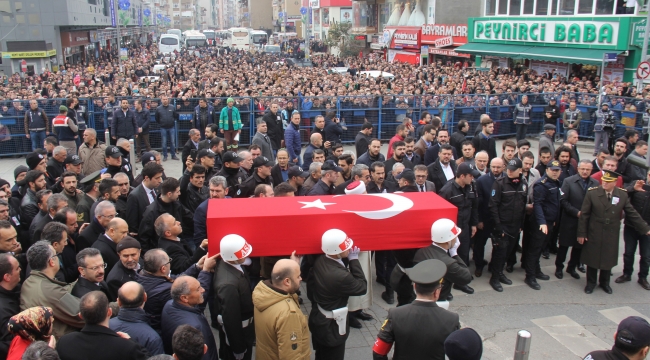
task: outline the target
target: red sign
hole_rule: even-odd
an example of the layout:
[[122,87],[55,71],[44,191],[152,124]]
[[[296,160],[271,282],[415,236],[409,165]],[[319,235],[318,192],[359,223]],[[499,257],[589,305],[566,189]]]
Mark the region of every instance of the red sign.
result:
[[[432,44],[439,48],[441,47],[453,45],[458,46],[468,43],[467,37],[468,29],[466,24],[426,24],[422,26],[422,38],[421,42],[424,44]],[[438,46],[440,42],[442,46]]]
[[456,52],[452,49],[447,49],[429,48],[429,54],[441,55],[465,58],[470,58],[470,54],[458,53]]
[[358,40],[365,41],[367,40],[367,36],[365,35],[355,35],[354,38],[354,40]]
[[21,66],[21,70],[22,72],[26,72],[27,70],[27,64],[26,60],[22,59],[24,60],[21,60],[20,64]]
[[[220,240],[227,234],[237,234],[243,237],[253,248],[251,256],[267,256],[290,255],[294,250],[299,254],[321,254],[321,239],[324,232],[333,228],[343,230],[360,250],[382,250],[416,248],[425,247],[431,244],[431,224],[441,218],[457,219],[457,208],[432,192],[421,193],[377,194],[327,196],[260,198],[210,200],[207,219],[207,224],[210,254],[218,253]],[[291,219],[290,228],[286,227],[287,219]],[[224,201],[229,210],[224,212]]]
[[390,43],[390,49],[410,49],[419,50],[421,45],[421,29],[418,27],[397,27],[392,34],[392,39]]

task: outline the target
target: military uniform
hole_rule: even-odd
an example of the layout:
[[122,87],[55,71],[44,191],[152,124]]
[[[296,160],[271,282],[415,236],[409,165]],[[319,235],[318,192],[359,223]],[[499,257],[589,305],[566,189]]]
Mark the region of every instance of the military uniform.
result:
[[[637,232],[644,234],[650,231],[650,226],[644,221],[631,204],[626,190],[619,188],[614,188],[610,199],[604,189],[600,186],[590,188],[587,192],[581,210],[581,215],[579,219],[577,237],[586,239],[583,245],[581,256],[581,262],[587,266],[587,285],[595,288],[596,282],[597,270],[600,269],[600,285],[608,286],[612,268],[617,265],[618,259],[619,240],[622,212],[625,211],[625,223],[632,226]],[[602,178],[607,179],[608,172]]]
[[[90,211],[93,205],[96,200],[84,193],[82,197],[78,202],[76,208],[77,217],[77,221],[80,226],[84,223],[90,223],[94,217]],[[80,182],[81,186],[87,184],[91,182],[99,183],[101,179],[102,170],[99,170],[83,178]]]
[[448,251],[434,244],[431,245],[418,250],[415,255],[413,262],[416,264],[429,259],[436,259],[442,261],[447,266],[446,275],[445,273],[440,299],[445,300],[451,295],[451,288],[454,283],[461,286],[469,284],[473,280],[468,267],[458,255],[451,257],[448,252]]
[[[383,323],[373,347],[373,360],[387,360],[390,349],[394,342],[395,346],[393,360],[421,360],[428,359],[445,360],[444,342],[449,335],[460,328],[459,316],[438,306],[436,302],[428,299],[417,299],[412,303],[399,307],[389,309],[387,318]],[[438,282],[445,274],[447,267],[444,263],[438,260],[425,260],[408,271],[409,280],[419,284],[432,284]]]
[[446,183],[439,192],[439,195],[454,205],[458,208],[457,224],[462,230],[459,239],[461,244],[457,252],[465,264],[469,263],[469,259],[471,232],[471,227],[478,225],[478,198],[476,189],[476,185],[474,181],[469,185],[462,187],[455,181],[453,180]]

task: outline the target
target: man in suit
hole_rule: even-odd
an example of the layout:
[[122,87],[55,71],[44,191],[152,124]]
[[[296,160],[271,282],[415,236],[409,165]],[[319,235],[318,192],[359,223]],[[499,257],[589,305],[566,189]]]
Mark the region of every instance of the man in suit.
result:
[[75,242],[75,247],[77,252],[89,247],[98,239],[100,235],[104,233],[106,227],[111,220],[116,217],[116,210],[114,204],[109,201],[101,201],[95,208],[95,213],[92,220],[86,228],[81,231]]
[[560,223],[559,240],[559,247],[555,262],[556,267],[555,276],[559,279],[563,278],[564,263],[569,247],[572,247],[570,259],[567,268],[567,273],[576,279],[581,278],[576,271],[576,267],[580,264],[581,246],[577,241],[577,232],[581,208],[588,189],[599,186],[597,181],[590,177],[592,166],[590,160],[581,160],[578,166],[578,174],[566,178],[562,184],[562,192],[560,201],[562,208],[564,214]]
[[418,154],[415,151],[415,140],[414,138],[409,136],[405,138],[405,147],[406,145],[405,153],[404,157],[408,160],[414,165],[417,165],[423,163],[422,157]]
[[100,250],[102,256],[106,263],[106,272],[109,274],[113,267],[119,260],[116,247],[119,242],[128,234],[128,225],[122,218],[113,218],[108,224],[106,228],[106,232],[103,234],[93,243],[92,247]]
[[371,136],[373,131],[373,127],[372,123],[366,121],[362,126],[362,128],[356,136],[355,140],[356,158],[358,158],[365,153],[368,149],[369,143],[372,138]]
[[431,181],[427,180],[428,176],[428,168],[422,164],[418,164],[420,165],[415,165],[414,169],[415,177],[415,185],[418,189],[419,192],[436,192],[435,184]]
[[195,150],[198,154],[199,146],[199,142],[201,138],[201,134],[199,130],[195,129],[190,129],[188,133],[189,138],[183,147],[181,157],[183,168],[182,172],[185,172],[186,166],[186,159],[191,155],[191,150]]
[[261,156],[264,156],[273,161],[275,159],[273,149],[273,144],[267,132],[267,123],[261,118],[256,119],[257,130],[252,140],[252,144],[255,144],[259,146],[262,152]]
[[114,110],[114,115],[111,124],[111,136],[114,141],[120,138],[131,139],[139,133],[139,129],[134,111],[129,108],[129,104],[127,99],[122,99],[120,103],[120,108]]
[[[621,218],[624,210],[626,226],[632,226],[637,233],[650,235],[650,227],[637,212],[629,201],[628,193],[624,190],[615,186],[618,177],[623,176],[612,171],[604,171],[601,186],[593,188],[588,190],[581,208],[581,212],[578,224],[577,239],[579,244],[583,245],[581,260],[587,267],[587,284],[585,288],[585,293],[592,294],[599,276],[599,285],[606,293],[611,294],[612,290],[609,284],[612,267],[617,266]],[[643,191],[643,182],[639,181],[634,184],[635,191]]]
[[143,179],[142,183],[132,191],[127,200],[127,212],[126,216],[129,230],[129,235],[137,238],[137,233],[144,213],[147,207],[154,202],[157,196],[154,190],[162,183],[163,167],[155,162],[149,162],[144,166],[142,171]]
[[447,267],[443,261],[432,259],[422,261],[407,271],[408,278],[412,281],[416,296],[415,301],[410,304],[390,309],[387,317],[380,330],[373,347],[373,360],[387,360],[390,349],[395,343],[394,359],[414,359],[419,358],[424,354],[429,354],[430,358],[444,360],[444,343],[448,335],[460,328],[459,316],[440,307],[437,303],[440,297],[442,288],[441,281],[447,271]]
[[105,281],[105,263],[99,250],[95,248],[86,248],[78,253],[76,257],[78,268],[80,275],[75,285],[72,289],[71,294],[79,298],[92,291],[100,291],[110,298],[108,286]]
[[113,312],[109,305],[109,301],[106,295],[99,291],[93,291],[81,298],[79,306],[80,317],[85,321],[85,325],[80,332],[71,333],[61,338],[57,343],[56,350],[62,360],[81,360],[90,358],[100,360],[122,359],[127,360],[142,360],[147,359],[147,352],[141,345],[110,329],[108,325]]
[[436,131],[432,125],[428,124],[423,126],[423,132],[420,138],[415,144],[414,148],[414,152],[419,155],[420,159],[423,161],[427,149],[432,146],[436,138]]
[[164,249],[171,259],[171,274],[175,275],[183,272],[192,264],[197,263],[203,256],[207,254],[207,239],[204,239],[192,256],[192,251],[185,245],[181,243],[179,236],[182,231],[181,223],[175,219],[172,215],[166,213],[161,215],[155,220],[154,227],[159,239],[158,242],[158,248]]
[[57,211],[63,208],[68,206],[67,198],[62,194],[52,194],[47,201],[48,215],[44,216],[38,223],[35,227],[34,235],[32,239],[32,244],[41,239],[41,235],[44,228],[53,218]]
[[456,170],[457,166],[453,160],[452,162],[453,148],[448,144],[442,144],[439,148],[439,152],[438,159],[429,165],[427,167],[429,179],[428,180],[434,183],[436,191],[439,192],[447,182],[455,177]]
[[[439,142],[432,146],[425,152],[424,160],[424,164],[428,166],[429,165],[437,160],[439,155],[440,149],[444,144],[449,145],[449,134],[448,130],[444,129],[439,129],[437,137],[438,141]],[[455,148],[451,146],[452,152],[452,160],[458,159],[458,155]]]
[[[303,168],[308,169],[312,162],[316,161],[313,155],[316,150],[320,150],[322,151],[321,147],[323,142],[322,135],[318,133],[313,133],[310,137],[310,144],[307,146],[303,155]],[[323,151],[323,161],[318,162],[324,162],[325,155]]]
[[460,245],[458,237],[462,231],[452,220],[443,218],[438,220],[432,224],[431,231],[432,244],[429,246],[416,251],[413,262],[416,264],[429,259],[436,259],[442,261],[446,266],[446,271],[439,297],[442,301],[449,301],[453,299],[451,292],[452,285],[466,286],[472,279],[468,266],[463,261],[458,255],[457,251]]

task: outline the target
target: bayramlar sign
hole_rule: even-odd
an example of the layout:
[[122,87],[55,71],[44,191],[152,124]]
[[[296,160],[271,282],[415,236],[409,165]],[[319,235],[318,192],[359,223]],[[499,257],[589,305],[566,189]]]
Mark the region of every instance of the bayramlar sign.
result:
[[620,25],[614,22],[596,21],[533,21],[527,20],[519,21],[514,20],[478,20],[474,22],[474,40],[497,40],[527,42],[536,42],[554,44],[562,43],[569,44],[593,44],[610,45],[616,42]]

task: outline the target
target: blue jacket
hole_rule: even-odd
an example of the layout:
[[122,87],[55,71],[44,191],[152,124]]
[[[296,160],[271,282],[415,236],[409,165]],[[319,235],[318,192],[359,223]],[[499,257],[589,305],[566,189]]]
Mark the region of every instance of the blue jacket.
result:
[[135,111],[128,109],[126,113],[121,109],[115,109],[113,115],[113,120],[111,123],[111,136],[118,138],[124,138],[129,139],[138,133],[138,126],[135,115]]
[[161,337],[149,324],[147,315],[142,308],[125,308],[121,307],[118,316],[110,319],[109,326],[111,329],[117,332],[119,331],[127,333],[131,338],[145,348],[151,356],[160,354],[164,354],[164,349]]
[[285,142],[285,146],[289,154],[289,159],[291,165],[294,159],[299,158],[301,151],[301,143],[299,126],[297,130],[293,123],[290,123],[285,130],[284,138]]
[[303,169],[308,170],[312,162],[313,162],[312,157],[313,151],[318,148],[314,146],[310,143],[306,148],[306,149],[303,156]]
[[[167,354],[172,354],[172,337],[174,332],[178,326],[187,324],[201,331],[204,338],[204,342],[208,347],[208,351],[203,355],[203,360],[218,360],[219,358],[217,346],[210,326],[207,319],[203,313],[207,302],[195,307],[190,307],[179,304],[170,299],[165,305],[162,312],[162,337]],[[207,292],[211,288],[212,280],[212,273],[203,271],[199,275],[198,279],[201,285],[206,291],[206,301],[207,299]]]
[[194,225],[194,242],[198,247],[203,240],[207,238],[207,229],[206,225],[207,217],[208,204],[210,199],[206,199],[195,210],[193,219]]

